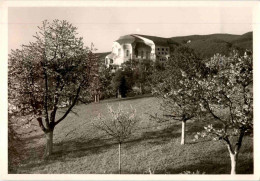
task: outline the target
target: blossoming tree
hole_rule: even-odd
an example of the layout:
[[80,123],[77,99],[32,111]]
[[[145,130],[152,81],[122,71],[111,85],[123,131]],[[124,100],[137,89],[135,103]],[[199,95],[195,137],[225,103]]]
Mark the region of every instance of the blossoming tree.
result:
[[234,51],[231,55],[227,57],[219,55],[215,55],[206,65],[209,69],[209,73],[206,78],[195,81],[201,89],[201,100],[200,104],[201,110],[210,114],[214,119],[210,125],[204,127],[205,131],[198,133],[195,137],[197,138],[206,136],[210,136],[216,140],[222,140],[227,146],[230,155],[231,163],[231,174],[236,174],[237,160],[244,136],[247,134],[252,135],[253,127],[253,89],[252,91],[253,83],[253,68],[252,64],[253,60],[251,55],[240,56]]
[[[44,21],[35,36],[35,41],[31,42],[27,45],[23,45],[21,49],[14,50],[9,54],[8,76],[9,114],[20,118],[18,120],[25,120],[28,125],[37,120],[39,126],[46,136],[46,144],[45,157],[49,156],[52,152],[53,146],[53,133],[55,126],[65,119],[80,98],[82,90],[86,91],[91,76],[93,60],[88,55],[88,49],[84,46],[82,38],[77,37],[76,27],[66,21],[55,20],[51,23]],[[60,106],[69,102],[71,102],[66,109],[64,114],[58,117],[57,112]]]

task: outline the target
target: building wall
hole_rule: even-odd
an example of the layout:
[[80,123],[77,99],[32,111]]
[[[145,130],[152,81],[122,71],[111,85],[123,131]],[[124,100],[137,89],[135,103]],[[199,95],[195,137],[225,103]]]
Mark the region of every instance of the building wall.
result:
[[164,46],[156,46],[155,49],[155,54],[159,56],[163,56],[170,55],[170,47]]
[[143,37],[136,35],[132,35],[132,36],[137,38],[137,41],[131,41],[127,43],[123,43],[121,44],[117,42],[118,41],[113,42],[112,48],[112,52],[110,55],[106,56],[105,62],[108,67],[113,64],[113,65],[117,65],[119,66],[123,63],[131,59],[149,59],[154,61],[157,59],[167,59],[170,53],[170,48],[166,46],[156,46],[153,41]]
[[132,46],[129,42],[128,44],[125,44],[121,45],[123,53],[123,62],[125,62],[131,59],[132,59],[133,49],[132,50]]
[[166,61],[170,55],[170,47],[166,46],[156,46],[155,49],[156,56],[156,60],[161,61]]
[[124,62],[123,58],[124,56],[124,52],[123,48],[118,42],[114,42],[112,48],[112,54],[114,55],[113,58],[113,64],[120,65]]
[[151,57],[150,58],[151,52],[151,47],[143,43],[137,43],[134,50],[135,55],[134,58],[141,59],[150,59]]
[[[151,60],[155,61],[156,58],[155,53],[155,45],[153,41],[151,40],[138,35],[132,35],[144,41],[142,43],[143,45],[147,45],[143,47],[148,47],[150,48],[146,48],[142,50],[145,51],[143,58],[144,57],[145,57]],[[142,53],[140,56],[142,57]]]

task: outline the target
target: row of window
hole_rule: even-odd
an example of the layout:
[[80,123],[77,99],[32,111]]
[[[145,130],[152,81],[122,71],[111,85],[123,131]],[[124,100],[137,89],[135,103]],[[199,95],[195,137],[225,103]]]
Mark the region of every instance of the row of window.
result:
[[165,51],[163,50],[168,51],[168,48],[158,48],[157,49],[159,52],[160,50],[161,49],[161,51]]
[[[165,48],[165,51],[167,52],[160,52],[157,53],[160,54],[165,55],[163,54],[167,55],[168,53],[168,48]],[[130,56],[129,55],[129,50],[126,50],[126,57]],[[144,51],[141,51],[141,56],[143,59],[144,55]],[[146,57],[149,57],[149,52],[146,52]],[[121,50],[120,48],[119,51],[119,55],[121,51]],[[164,48],[161,48],[161,49],[163,51],[164,51]],[[159,49],[158,47],[158,51],[160,50],[160,47]],[[140,55],[139,51],[138,54],[139,55]]]
[[[166,58],[161,57],[160,56],[159,61],[166,61]],[[110,59],[110,64],[113,64],[113,59]],[[108,60],[106,59],[105,58],[105,63],[108,64]],[[142,55],[141,58],[144,58]],[[148,58],[148,55],[147,56]]]
[[159,58],[160,61],[166,61],[166,58]]
[[[126,57],[130,56],[129,55],[129,50],[126,50]],[[119,47],[118,52],[119,56],[121,53],[121,49]]]
[[167,52],[158,52],[158,54],[167,55],[169,53]]
[[146,54],[146,58],[150,58],[150,52],[140,51],[138,51],[138,56],[141,56],[141,58],[144,58],[145,52]]
[[113,59],[110,59],[110,62],[109,59],[106,58],[105,60],[105,64],[110,64],[108,63],[113,64]]

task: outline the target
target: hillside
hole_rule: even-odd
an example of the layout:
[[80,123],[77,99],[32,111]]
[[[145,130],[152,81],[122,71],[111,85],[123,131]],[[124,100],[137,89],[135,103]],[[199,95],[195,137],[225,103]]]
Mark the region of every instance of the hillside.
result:
[[[178,37],[174,37],[170,38],[170,39],[179,43],[183,45],[186,44],[190,47],[192,48],[202,55],[203,58],[207,58],[212,56],[217,53],[223,54],[224,55],[228,55],[229,51],[234,48],[240,50],[242,54],[246,49],[251,50],[253,49],[253,32],[249,32],[241,35],[223,34],[200,35],[195,35]],[[186,43],[189,41],[190,39],[190,43]]]
[[[123,107],[128,108],[131,104],[137,110],[137,114],[141,120],[132,138],[122,145],[122,165],[123,173],[132,174],[149,174],[149,170],[156,174],[179,174],[185,171],[190,171],[194,172],[199,171],[206,174],[230,174],[230,160],[228,151],[225,145],[220,141],[213,141],[208,139],[204,139],[193,141],[195,133],[202,130],[205,122],[193,120],[187,122],[187,145],[180,145],[181,126],[181,122],[170,122],[160,123],[150,119],[149,115],[158,112],[160,103],[156,98],[147,96],[122,99],[112,99],[86,105],[77,105],[74,110],[74,113],[70,113],[66,119],[57,126],[54,132],[54,154],[47,160],[43,159],[45,139],[41,130],[24,137],[22,141],[24,147],[19,147],[22,160],[11,169],[9,167],[9,173],[44,174],[60,174],[64,173],[69,174],[104,174],[117,173],[118,163],[118,145],[101,131],[96,129],[93,125],[97,120],[93,119],[100,113],[104,116],[107,116],[107,104],[117,108],[119,102]],[[251,174],[253,171],[253,141],[251,137],[245,136],[239,156],[238,169],[238,174]]]

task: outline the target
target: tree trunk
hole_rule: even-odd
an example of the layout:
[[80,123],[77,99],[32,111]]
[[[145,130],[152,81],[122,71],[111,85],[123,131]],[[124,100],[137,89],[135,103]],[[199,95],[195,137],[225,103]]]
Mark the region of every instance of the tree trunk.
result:
[[46,145],[44,157],[47,157],[51,155],[52,154],[53,146],[53,131],[54,130],[50,131],[46,133],[45,132],[46,140]]
[[236,174],[237,164],[237,158],[238,154],[236,153],[232,153],[230,152],[231,166],[231,173],[229,174],[234,175]]
[[182,127],[181,140],[181,145],[184,145],[185,144],[185,140],[186,134],[185,133],[186,121],[182,121]]
[[241,147],[243,138],[246,130],[243,126],[240,130],[240,134],[237,142],[234,149],[232,149],[232,146],[228,138],[224,139],[226,141],[228,149],[230,154],[231,164],[231,173],[229,174],[234,175],[235,175],[237,171],[237,162],[239,151]]
[[121,174],[121,143],[119,143],[119,149],[118,147],[119,151],[119,156],[118,154],[119,158],[119,163],[118,161],[119,165],[119,174]]
[[97,98],[95,93],[94,98],[94,102],[96,103],[97,102]]

